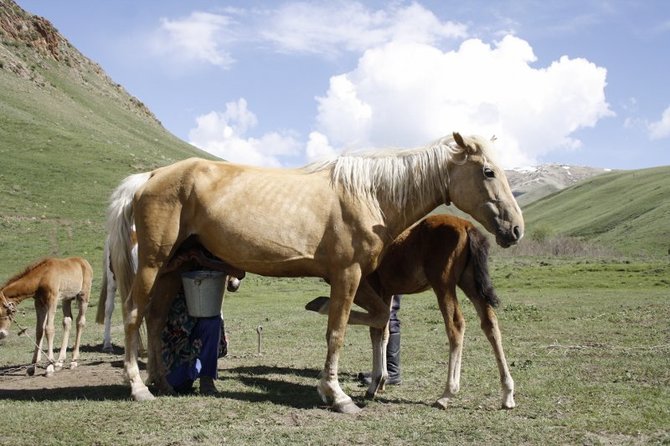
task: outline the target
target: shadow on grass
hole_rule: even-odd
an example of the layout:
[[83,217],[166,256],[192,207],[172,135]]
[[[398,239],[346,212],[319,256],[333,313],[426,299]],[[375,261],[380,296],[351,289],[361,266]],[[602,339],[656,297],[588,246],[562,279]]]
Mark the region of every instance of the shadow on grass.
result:
[[[218,387],[224,389],[217,395],[221,398],[229,398],[241,401],[252,402],[270,402],[274,404],[300,409],[320,407],[324,405],[316,392],[316,383],[320,370],[309,368],[276,367],[260,365],[239,367],[223,370],[218,379],[224,383]],[[252,389],[248,391],[225,391],[226,382],[234,381]],[[294,382],[290,377],[311,378],[315,380],[313,385],[307,385]],[[286,376],[285,380],[281,375]]]
[[0,389],[0,400],[27,401],[61,401],[84,400],[93,401],[116,400],[128,400],[130,397],[129,386],[122,384],[116,385],[84,386],[61,387],[50,389],[38,388],[40,389],[22,389],[6,390]]
[[[320,399],[316,390],[316,384],[320,370],[308,368],[258,366],[227,369],[220,374],[218,387],[221,391],[215,398],[226,398],[246,402],[266,402],[298,409],[321,408],[327,407]],[[116,400],[128,400],[130,396],[129,387],[124,384],[89,385],[66,385],[52,388],[32,388],[0,389],[0,400],[27,401],[61,401],[82,400],[93,401]],[[226,382],[232,385],[234,381],[250,390],[226,390]],[[3,376],[19,378],[25,376],[25,370],[11,371],[6,367],[11,372]],[[314,378],[313,384],[308,385],[295,382],[292,378]],[[94,367],[108,361],[95,361],[80,366],[79,371],[83,371],[88,366]],[[119,360],[109,362],[113,368],[123,368],[123,362]],[[364,406],[366,402],[362,397],[354,400],[360,406]],[[156,388],[150,388],[156,394]],[[73,377],[73,384],[78,380]]]
[[[279,405],[300,409],[318,408],[323,409],[329,407],[319,398],[316,388],[321,369],[307,368],[275,367],[262,365],[238,367],[224,370],[219,376],[219,380],[224,385],[218,385],[219,389],[224,388],[217,397],[228,398],[248,402],[268,402]],[[395,398],[388,394],[378,396],[372,401],[365,398],[365,387],[360,387],[361,392],[355,392],[350,394],[355,403],[362,409],[373,402],[385,404],[412,404],[424,406],[431,406],[425,402],[409,400],[402,398]],[[248,391],[225,391],[226,381],[230,382],[234,381],[252,389]],[[309,385],[294,382],[291,377],[309,378],[315,380]],[[340,374],[341,382],[348,380],[357,380],[357,374]],[[280,375],[286,375],[285,379]]]
[[80,345],[80,353],[103,353],[113,355],[123,355],[125,350],[123,345],[112,344],[112,352],[104,352],[102,343],[95,345]]
[[[231,368],[219,371],[219,393],[215,398],[227,398],[244,402],[268,402],[279,405],[298,409],[327,407],[319,397],[316,388],[321,369],[312,368],[282,367],[258,365]],[[112,384],[106,383],[86,385],[76,377],[72,377],[72,381],[56,386],[47,385],[39,388],[29,388],[31,383],[19,388],[3,388],[0,381],[0,400],[29,401],[57,401],[80,400],[98,401],[109,400],[130,400],[129,386],[121,382]],[[87,381],[91,379],[87,369],[94,370],[100,366],[109,365],[113,369],[123,369],[123,362],[115,352],[106,357],[80,363],[78,371],[86,374]],[[11,380],[25,378],[25,366],[5,366],[0,368],[0,377],[7,377]],[[364,408],[369,402],[362,394],[352,396],[357,405]],[[81,352],[101,352],[101,345],[88,345],[81,348]],[[355,379],[355,375],[340,375],[341,380]],[[146,370],[146,363],[139,361],[140,369]],[[310,384],[300,383],[306,379],[313,380]],[[156,389],[152,387],[152,392],[157,395]],[[64,370],[56,373],[68,373]],[[237,390],[226,390],[234,387]],[[376,400],[384,401],[383,397]]]

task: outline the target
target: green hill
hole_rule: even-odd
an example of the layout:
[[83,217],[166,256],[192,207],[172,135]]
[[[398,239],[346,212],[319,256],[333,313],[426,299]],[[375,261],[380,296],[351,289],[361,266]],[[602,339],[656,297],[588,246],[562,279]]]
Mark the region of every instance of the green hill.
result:
[[670,166],[629,171],[620,171],[600,175],[584,181],[535,202],[524,208],[527,230],[529,234],[540,228],[551,233],[568,235],[582,238],[604,244],[625,253],[634,254],[644,253],[656,256],[668,255],[670,248]]
[[109,194],[122,178],[132,173],[146,170],[194,155],[212,157],[169,134],[143,104],[110,79],[99,66],[79,53],[45,19],[30,15],[9,0],[0,0],[0,192],[0,281],[37,258],[48,255],[83,255],[95,267],[99,265],[104,238],[104,219]]

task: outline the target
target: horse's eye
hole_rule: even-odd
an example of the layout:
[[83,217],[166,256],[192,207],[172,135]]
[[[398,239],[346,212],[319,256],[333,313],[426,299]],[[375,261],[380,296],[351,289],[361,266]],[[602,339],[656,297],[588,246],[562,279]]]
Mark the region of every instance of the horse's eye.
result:
[[495,173],[491,168],[487,167],[486,166],[483,170],[483,172],[486,178],[495,178]]

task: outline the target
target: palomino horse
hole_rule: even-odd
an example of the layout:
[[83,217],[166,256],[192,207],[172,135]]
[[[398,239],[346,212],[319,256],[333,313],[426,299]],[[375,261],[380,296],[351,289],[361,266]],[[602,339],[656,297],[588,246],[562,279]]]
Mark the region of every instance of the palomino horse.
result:
[[[64,258],[47,258],[30,265],[22,272],[10,278],[0,289],[0,340],[7,335],[17,305],[26,298],[34,297],[37,318],[36,323],[36,344],[31,365],[27,372],[32,376],[41,357],[41,348],[45,331],[48,347],[48,365],[46,371],[47,376],[53,375],[54,371],[62,368],[65,359],[72,319],[71,303],[73,299],[77,300],[79,311],[77,318],[76,336],[70,368],[76,368],[78,359],[81,337],[85,321],[85,315],[89,300],[92,280],[92,268],[86,260],[80,257]],[[54,323],[57,304],[62,300],[63,313],[63,338],[59,355],[54,367],[53,346],[55,330]]]
[[331,304],[328,317],[326,362],[317,389],[322,399],[339,412],[356,412],[360,410],[338,383],[338,364],[351,306],[361,278],[374,271],[385,248],[406,228],[440,204],[451,202],[474,217],[496,236],[498,243],[507,246],[517,243],[523,234],[524,225],[521,212],[511,192],[503,170],[493,163],[489,141],[478,136],[465,137],[455,133],[422,148],[342,155],[331,161],[298,169],[269,169],[192,158],[143,174],[130,176],[114,191],[108,217],[108,230],[113,253],[126,253],[130,225],[133,220],[137,229],[139,252],[138,270],[133,281],[126,254],[111,258],[121,291],[130,289],[125,327],[125,371],[135,400],[146,400],[155,398],[142,381],[137,361],[138,327],[147,312],[149,351],[147,360],[149,373],[161,389],[169,389],[160,357],[160,333],[165,323],[170,300],[179,284],[179,275],[165,272],[165,266],[183,241],[192,236],[215,256],[238,269],[266,276],[313,276],[329,280]]
[[[456,285],[462,290],[474,305],[481,322],[481,327],[492,346],[500,376],[502,391],[502,408],[509,409],[514,407],[514,382],[509,371],[503,350],[501,336],[494,308],[499,301],[491,283],[488,270],[488,240],[473,224],[460,218],[447,215],[432,215],[405,231],[390,245],[377,270],[364,279],[353,301],[361,307],[373,310],[379,308],[379,301],[384,300],[383,311],[375,314],[351,310],[349,324],[371,325],[370,333],[373,346],[373,366],[372,381],[367,392],[368,398],[373,398],[379,389],[383,389],[387,378],[386,357],[387,328],[383,331],[377,328],[382,322],[387,324],[392,296],[396,294],[416,294],[432,288],[435,293],[444,321],[450,347],[447,383],[443,395],[435,402],[436,406],[446,409],[449,402],[459,390],[462,352],[465,323],[456,293]],[[319,297],[306,305],[307,309],[327,315],[329,298]]]

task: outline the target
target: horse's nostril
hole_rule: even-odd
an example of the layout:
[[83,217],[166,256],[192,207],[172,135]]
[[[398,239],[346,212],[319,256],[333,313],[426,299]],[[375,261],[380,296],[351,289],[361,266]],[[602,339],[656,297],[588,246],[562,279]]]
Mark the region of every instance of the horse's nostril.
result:
[[522,234],[521,230],[519,226],[514,226],[513,229],[513,233],[515,237],[516,240],[520,240],[522,236]]

